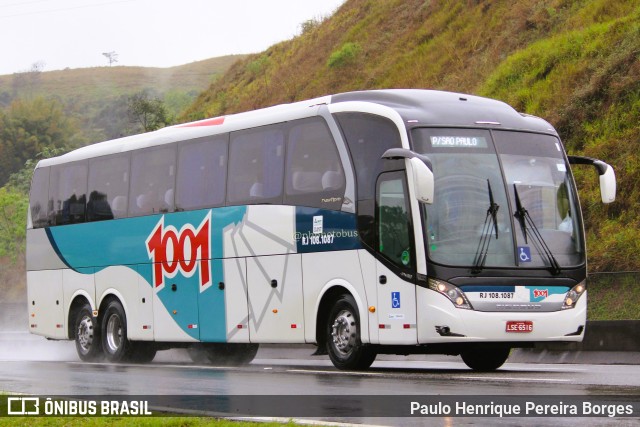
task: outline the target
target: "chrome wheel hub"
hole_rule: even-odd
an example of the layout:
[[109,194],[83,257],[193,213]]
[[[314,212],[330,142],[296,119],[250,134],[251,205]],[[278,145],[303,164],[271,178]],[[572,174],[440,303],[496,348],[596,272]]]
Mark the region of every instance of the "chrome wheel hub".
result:
[[357,326],[353,314],[347,310],[342,310],[336,317],[331,328],[331,334],[334,348],[340,353],[344,355],[348,355],[352,351],[356,344]]
[[76,332],[76,338],[79,345],[83,352],[83,353],[87,353],[91,348],[93,341],[94,336],[93,333],[93,323],[89,316],[84,316],[78,324],[78,328]]
[[117,352],[120,347],[122,343],[122,325],[119,316],[115,315],[111,315],[108,320],[106,330],[106,341],[109,353],[113,353]]

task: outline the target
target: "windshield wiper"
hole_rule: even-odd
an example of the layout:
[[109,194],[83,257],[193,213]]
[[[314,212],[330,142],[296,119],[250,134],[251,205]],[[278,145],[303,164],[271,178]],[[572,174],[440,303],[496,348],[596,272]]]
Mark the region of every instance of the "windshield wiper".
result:
[[474,260],[474,266],[471,271],[475,274],[481,272],[484,266],[488,252],[489,245],[491,240],[491,236],[495,229],[495,238],[498,239],[497,213],[499,208],[499,205],[495,203],[490,182],[487,178],[489,200],[490,204],[484,222],[481,236]]
[[561,269],[559,264],[538,229],[527,210],[523,207],[518,191],[517,186],[514,182],[514,191],[516,206],[516,211],[514,215],[518,220],[519,222],[524,236],[525,244],[528,244],[527,231],[527,224],[531,229],[531,234],[537,242],[536,247],[539,253],[543,254],[549,262],[552,274],[556,275],[560,273]]

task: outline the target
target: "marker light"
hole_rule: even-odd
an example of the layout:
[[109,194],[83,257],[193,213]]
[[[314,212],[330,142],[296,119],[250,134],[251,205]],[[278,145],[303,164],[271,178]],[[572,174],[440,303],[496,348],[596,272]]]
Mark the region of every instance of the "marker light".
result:
[[428,284],[429,288],[445,296],[453,303],[456,308],[467,309],[472,309],[472,307],[465,295],[464,292],[457,287],[447,282],[441,281],[436,279],[428,278]]
[[574,308],[578,300],[581,296],[586,290],[586,287],[583,281],[581,283],[573,287],[566,295],[563,303],[562,310]]

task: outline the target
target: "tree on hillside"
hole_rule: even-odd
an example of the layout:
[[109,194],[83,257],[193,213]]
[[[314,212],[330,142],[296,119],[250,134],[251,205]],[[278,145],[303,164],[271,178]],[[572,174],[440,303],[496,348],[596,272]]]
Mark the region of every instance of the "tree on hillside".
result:
[[0,186],[4,185],[11,174],[20,170],[27,160],[35,158],[38,153],[42,153],[46,148],[61,147],[73,147],[78,146],[77,135],[77,128],[64,113],[62,105],[56,101],[39,97],[31,100],[19,99],[14,100],[5,112],[0,111]]
[[118,61],[117,59],[118,55],[115,51],[111,51],[109,52],[105,52],[101,54],[106,57],[109,63],[109,66]]
[[159,129],[171,123],[168,113],[163,101],[160,98],[154,97],[147,91],[142,91],[129,98],[129,115],[133,123],[140,125],[143,131],[146,132]]
[[131,123],[131,118],[129,112],[130,96],[123,94],[116,98],[108,99],[104,99],[96,105],[96,112],[85,122],[90,130],[92,141],[99,141],[118,138],[130,135],[136,132],[133,128],[138,128]]
[[11,174],[4,188],[8,191],[20,193],[26,196],[29,194],[32,176],[36,165],[39,160],[59,156],[67,152],[68,148],[45,147],[42,152],[36,154],[35,158],[28,159],[20,170]]

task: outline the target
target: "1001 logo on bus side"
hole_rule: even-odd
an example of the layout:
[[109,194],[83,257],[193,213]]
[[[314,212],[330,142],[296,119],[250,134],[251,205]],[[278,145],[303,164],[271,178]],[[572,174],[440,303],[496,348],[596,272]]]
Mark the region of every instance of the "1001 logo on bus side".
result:
[[190,224],[185,224],[179,231],[172,225],[164,227],[164,216],[161,217],[146,241],[147,254],[153,263],[153,286],[158,290],[163,289],[165,282],[165,278],[173,278],[179,273],[188,278],[194,275],[197,269],[199,271],[200,285],[201,292],[211,285],[210,257],[211,249],[211,239],[210,235],[211,223],[211,212],[210,210],[197,229]]

